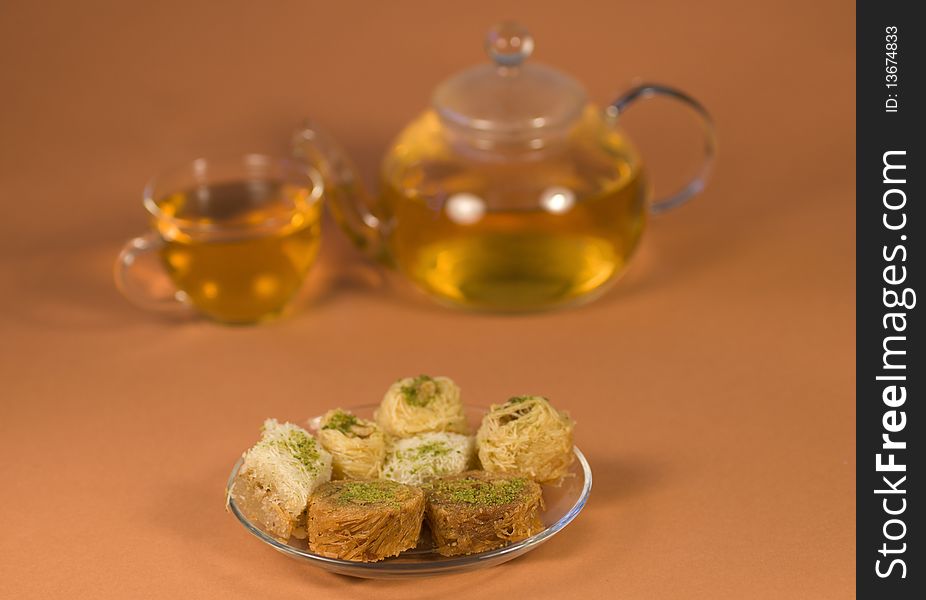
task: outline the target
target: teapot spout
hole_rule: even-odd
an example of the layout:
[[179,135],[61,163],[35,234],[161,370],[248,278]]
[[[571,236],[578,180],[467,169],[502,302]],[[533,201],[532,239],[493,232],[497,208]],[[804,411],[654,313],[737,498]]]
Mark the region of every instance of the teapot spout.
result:
[[337,223],[356,246],[373,258],[382,259],[384,255],[384,247],[381,230],[381,221],[371,210],[370,196],[362,182],[357,169],[344,150],[334,139],[310,120],[306,120],[294,133],[292,143],[294,156],[312,166],[321,174],[327,202]]

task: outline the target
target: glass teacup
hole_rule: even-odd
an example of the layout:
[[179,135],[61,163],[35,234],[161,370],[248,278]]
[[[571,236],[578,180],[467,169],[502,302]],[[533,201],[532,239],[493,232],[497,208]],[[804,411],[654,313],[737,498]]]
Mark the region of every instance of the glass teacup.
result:
[[[324,188],[320,174],[302,162],[254,154],[233,159],[215,160],[199,159],[152,180],[145,189],[143,203],[151,215],[153,231],[126,243],[116,262],[115,277],[118,288],[128,299],[145,308],[161,309],[185,303],[212,320],[233,324],[256,323],[279,315],[287,308],[298,292],[320,246],[321,201]],[[157,269],[167,274],[173,287],[160,293],[156,292]],[[156,269],[150,269],[151,259],[157,257]]]

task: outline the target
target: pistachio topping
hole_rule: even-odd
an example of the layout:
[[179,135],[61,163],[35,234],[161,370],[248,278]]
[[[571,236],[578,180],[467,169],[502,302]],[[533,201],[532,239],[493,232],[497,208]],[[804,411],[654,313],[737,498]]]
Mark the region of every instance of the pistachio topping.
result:
[[410,383],[401,387],[400,391],[406,403],[412,406],[421,407],[427,406],[430,402],[438,393],[438,384],[433,378],[427,375],[420,375],[413,379]]
[[345,411],[338,410],[329,417],[321,429],[330,429],[339,431],[345,434],[349,434],[354,426],[358,424],[358,420],[357,417]]
[[487,481],[469,478],[444,481],[438,481],[431,484],[431,489],[445,501],[478,505],[498,505],[511,503],[518,499],[525,486],[525,480],[521,478],[503,480]]
[[338,496],[338,502],[344,504],[367,504],[390,503],[395,502],[397,486],[379,481],[364,481],[362,482],[349,482],[344,485]]
[[286,437],[269,441],[268,443],[282,450],[291,454],[310,472],[315,473],[317,470],[320,457],[316,441],[305,433],[297,430],[289,433]]
[[[534,404],[531,404],[515,409],[513,413],[503,415],[499,420],[502,425],[506,424],[530,413],[534,406]],[[509,398],[504,406],[514,406],[531,402],[538,399],[546,400],[545,398],[534,396],[522,395]]]
[[509,404],[517,404],[525,402],[532,399],[534,397],[525,395],[515,396],[508,399],[507,402]]
[[417,458],[443,456],[449,453],[451,449],[446,443],[438,441],[434,441],[423,444],[414,449],[414,452]]

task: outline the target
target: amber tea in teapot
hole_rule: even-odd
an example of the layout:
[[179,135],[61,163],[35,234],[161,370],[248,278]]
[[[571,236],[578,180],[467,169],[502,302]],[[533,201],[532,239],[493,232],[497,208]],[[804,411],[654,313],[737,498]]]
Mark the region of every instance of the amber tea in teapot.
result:
[[[644,222],[645,185],[635,155],[620,135],[590,112],[558,149],[504,163],[482,162],[445,151],[437,115],[429,111],[403,132],[383,170],[380,211],[394,224],[385,239],[389,253],[402,273],[431,294],[468,307],[504,310],[522,310],[563,304],[597,290],[623,268],[637,244]],[[423,179],[412,166],[427,162],[429,166],[428,186],[417,185]],[[433,210],[436,199],[428,190],[437,188],[445,198],[442,210]]]
[[[520,26],[506,23],[490,31],[485,44],[492,62],[463,71],[437,86],[431,106],[403,130],[391,146],[382,163],[379,194],[374,200],[357,201],[366,197],[353,167],[334,142],[310,124],[296,133],[296,151],[339,185],[331,206],[339,223],[357,243],[383,258],[420,289],[440,301],[460,307],[505,312],[547,309],[593,298],[624,270],[640,240],[649,212],[660,212],[683,202],[703,188],[714,147],[710,118],[699,103],[680,91],[660,85],[637,85],[602,110],[589,102],[577,81],[554,69],[527,61],[534,48],[533,38]],[[700,171],[683,190],[654,202],[640,157],[617,123],[626,108],[637,100],[659,94],[689,105],[701,119],[706,131],[705,160]]]

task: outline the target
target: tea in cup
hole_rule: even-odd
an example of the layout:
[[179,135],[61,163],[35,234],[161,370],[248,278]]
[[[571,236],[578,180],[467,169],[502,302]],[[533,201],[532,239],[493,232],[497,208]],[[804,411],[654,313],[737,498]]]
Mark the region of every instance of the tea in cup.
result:
[[[323,184],[319,173],[302,162],[252,154],[232,160],[197,160],[154,180],[145,189],[143,204],[152,217],[152,231],[127,243],[117,260],[115,272],[116,284],[126,297],[145,308],[159,309],[185,304],[212,320],[232,324],[256,323],[280,315],[296,295],[319,250]],[[159,297],[150,290],[154,276],[141,268],[145,257],[157,258],[157,268],[168,276],[172,289]]]

